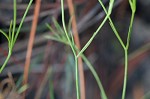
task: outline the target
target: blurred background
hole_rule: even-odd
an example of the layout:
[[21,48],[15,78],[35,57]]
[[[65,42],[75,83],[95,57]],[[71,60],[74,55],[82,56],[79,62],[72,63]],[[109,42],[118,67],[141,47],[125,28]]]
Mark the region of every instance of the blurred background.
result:
[[[60,0],[41,0],[41,4],[36,31],[29,72],[28,88],[26,92],[26,99],[34,99],[36,96],[39,99],[52,99],[52,97],[55,99],[76,99],[75,82],[75,73],[74,58],[70,48],[58,42],[49,40],[43,36],[52,34],[50,30],[46,26],[46,22],[52,26],[54,25],[52,18],[56,19],[61,26],[61,11]],[[131,41],[129,51],[129,58],[128,77],[126,99],[150,99],[150,54],[150,9],[149,11],[150,4],[150,0],[137,0],[137,11],[135,17],[132,34],[131,35]],[[94,40],[84,53],[93,65],[101,80],[107,95],[109,99],[121,99],[124,73],[124,52],[112,30],[108,22],[106,22]],[[34,14],[35,2],[37,1],[35,0],[34,1],[25,20],[22,28],[14,48],[13,53],[6,67],[0,76],[0,95],[1,99],[22,99],[23,95],[19,93],[19,89],[22,85],[24,72],[24,68],[26,59],[27,48],[29,40],[31,27]],[[80,40],[81,47],[83,47],[95,31],[104,18],[105,14],[98,1],[99,0],[73,0],[77,22],[78,29]],[[125,44],[131,15],[131,11],[129,5],[128,0],[115,0],[113,11],[111,17],[117,28]],[[13,0],[0,0],[0,29],[1,29],[8,33],[9,26],[10,22],[13,18]],[[100,99],[100,92],[98,88],[97,84],[93,76],[85,64],[84,67],[86,99]],[[6,40],[3,35],[0,35],[0,65],[2,65],[7,55],[8,50],[8,46]],[[17,0],[17,27],[20,22],[26,8],[28,4],[29,0]],[[67,2],[65,2],[65,20],[67,24],[70,18],[68,8]],[[110,0],[102,0],[107,8]]]

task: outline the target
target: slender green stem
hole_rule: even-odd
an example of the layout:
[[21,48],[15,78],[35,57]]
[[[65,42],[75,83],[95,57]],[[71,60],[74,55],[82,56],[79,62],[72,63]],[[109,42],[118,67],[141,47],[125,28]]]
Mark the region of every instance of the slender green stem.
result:
[[87,43],[86,44],[81,50],[78,54],[77,57],[79,57],[87,48],[91,43],[100,30],[107,20],[109,15],[107,15],[100,25],[96,31],[95,33],[94,31],[94,33]]
[[17,11],[16,5],[17,7],[16,2],[16,0],[14,0],[14,4],[13,2],[14,6],[13,8],[14,8],[13,16],[14,14],[13,19],[13,26],[11,38],[11,49],[13,46],[14,38],[15,34],[16,24],[16,16],[17,12],[16,9]]
[[114,25],[110,19],[108,20],[111,22],[109,22],[112,29],[116,36],[119,41],[119,42],[124,50],[125,50],[126,47],[118,33]]
[[76,93],[77,99],[80,99],[79,88],[79,83],[78,79],[79,81],[78,70],[78,58],[76,56],[75,61],[75,71],[76,75],[75,73],[76,77]]
[[127,78],[128,70],[128,50],[130,42],[131,35],[131,31],[133,26],[133,22],[135,14],[136,8],[136,0],[130,1],[132,0],[129,0],[129,3],[131,7],[132,13],[129,27],[127,38],[127,43],[124,50],[125,56],[125,64],[124,77],[124,81],[122,95],[122,99],[125,99],[126,92],[127,80],[128,76]]
[[61,0],[61,6],[62,18],[62,22],[64,30],[64,31],[69,42],[71,48],[73,52],[74,56],[76,56],[76,53],[72,45],[72,43],[67,32],[66,25],[65,24],[64,11],[64,3],[63,5],[64,0]]
[[10,50],[8,54],[8,55],[4,63],[0,69],[0,74],[2,72],[7,63],[10,58],[11,54],[12,54]]
[[132,13],[131,17],[130,24],[128,32],[127,41],[126,48],[128,49],[130,41],[131,36],[131,32],[133,25],[134,17],[135,13]]
[[22,19],[18,28],[14,39],[13,44],[14,45],[16,41],[19,34],[20,30],[22,26],[26,16],[33,1],[34,0],[30,0],[30,1],[27,7]]
[[124,50],[125,54],[125,63],[124,76],[124,81],[122,95],[122,99],[125,99],[126,89],[127,84],[127,80],[128,66],[128,49],[126,49]]
[[1,33],[5,36],[8,41],[9,44],[10,42],[9,38],[6,33],[0,29],[0,33]]
[[110,17],[107,19],[109,19],[111,27],[113,27],[113,30],[121,45],[125,50],[125,45],[122,40],[120,36],[119,35],[119,34],[114,25]]
[[[100,79],[98,75],[93,67],[89,61],[83,53],[81,53],[81,57],[84,61],[90,70],[96,81],[98,85],[99,89],[101,92],[101,98],[103,99],[107,99],[107,96],[104,89]],[[75,46],[74,45],[74,50],[75,48],[78,53],[79,51],[79,49]]]
[[[8,36],[10,41],[11,41],[11,37],[12,27],[12,23],[13,25],[12,20],[10,23],[9,32]],[[8,44],[9,48],[11,47],[11,43],[13,42],[11,42]]]
[[75,50],[73,46],[75,45],[72,44],[73,42],[72,43],[67,32],[66,25],[65,26],[64,12],[64,6],[63,2],[65,1],[61,0],[61,4],[62,18],[62,22],[64,30],[65,33],[71,48],[74,55],[75,60],[75,64],[76,70],[75,69],[76,73],[76,89],[77,99],[80,99],[79,93],[79,89],[78,78],[78,59],[77,59]]
[[[111,16],[108,17],[110,25],[112,28],[116,36],[119,41],[119,42],[124,49],[125,49],[125,45],[122,40],[121,37],[120,37],[118,32],[113,22],[112,23],[112,19],[109,17]],[[102,1],[103,0],[98,0],[103,9],[106,14],[108,14],[108,13]]]
[[92,73],[94,77],[95,78],[99,88],[101,92],[101,98],[103,99],[107,99],[107,96],[104,90],[103,86],[99,77],[98,76],[98,75],[93,67],[86,57],[82,54],[81,55],[82,59],[83,59]]

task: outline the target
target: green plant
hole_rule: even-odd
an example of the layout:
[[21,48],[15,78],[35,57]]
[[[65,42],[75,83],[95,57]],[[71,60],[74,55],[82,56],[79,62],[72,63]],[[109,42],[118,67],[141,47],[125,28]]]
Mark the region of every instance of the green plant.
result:
[[[47,27],[54,33],[51,35],[46,35],[45,37],[52,40],[60,42],[69,46],[71,46],[72,44],[73,49],[78,52],[79,52],[79,51],[75,45],[74,44],[74,39],[72,34],[70,30],[71,26],[70,25],[71,21],[70,19],[68,27],[66,31],[68,36],[68,38],[67,37],[65,33],[61,27],[55,19],[53,19],[54,27],[55,25],[56,30],[52,28],[52,27],[47,24],[46,23]],[[85,54],[84,56],[82,52],[81,54],[81,58],[82,57],[84,61],[87,65],[92,73],[97,82],[99,88],[101,92],[102,99],[107,99],[107,96],[106,95],[100,79],[99,78],[95,70],[91,64],[85,56]],[[68,39],[69,37],[71,43],[69,43]]]
[[[95,37],[107,20],[108,18],[111,27],[113,31],[117,38],[124,50],[125,56],[125,61],[124,82],[122,94],[122,99],[125,99],[126,86],[127,82],[127,77],[128,59],[128,51],[130,40],[131,35],[131,31],[133,24],[134,17],[136,9],[136,0],[129,0],[129,3],[131,8],[132,14],[129,27],[127,38],[127,42],[125,45],[124,43],[115,27],[113,22],[110,17],[110,15],[112,11],[114,0],[110,0],[109,5],[108,12],[106,9],[102,1],[100,0],[98,0],[99,2],[106,14],[106,16],[96,31],[85,45],[81,50],[82,51],[79,51],[74,43],[74,39],[72,35],[74,34],[70,33],[68,33],[72,31],[67,31],[66,26],[65,28],[64,15],[63,0],[61,0],[62,18],[63,27],[64,31],[61,28],[58,23],[54,22],[55,26],[58,31],[56,31],[51,27],[47,25],[51,31],[55,33],[54,35],[46,36],[48,38],[52,40],[54,40],[65,44],[70,46],[74,55],[76,67],[76,83],[77,99],[81,98],[79,96],[78,75],[78,72],[77,59],[80,55],[85,62],[91,71],[95,78],[98,84],[99,88],[101,91],[101,95],[102,99],[107,99],[107,97],[101,82],[98,76],[93,67],[87,59],[83,54],[83,53],[88,47]],[[76,55],[75,51],[79,52],[80,53]],[[70,30],[69,28],[68,30]]]
[[[103,21],[102,20],[102,24],[101,22],[99,26],[92,36],[81,50],[77,56],[78,57],[86,50],[91,43],[95,37],[99,32],[100,30],[106,22],[108,18],[109,18],[112,11],[113,6],[114,2],[114,0],[110,0],[109,5],[108,11],[106,10],[108,13],[106,13],[106,15]],[[103,6],[105,5],[101,4],[102,7],[105,7]]]
[[[81,54],[81,56],[91,71],[93,75],[96,80],[98,85],[101,92],[101,95],[102,99],[107,99],[107,97],[101,82],[96,72],[93,67],[88,60],[83,54],[83,53],[93,40],[99,31],[107,20],[109,16],[111,13],[114,1],[115,0],[111,0],[109,6],[108,12],[109,12],[106,16],[103,21],[100,25],[96,31],[87,43],[83,48],[81,51],[78,50],[74,42],[73,34],[69,32],[71,32],[70,26],[71,28],[71,21],[69,22],[68,31],[67,31],[64,20],[64,13],[63,0],[61,0],[62,17],[63,29],[61,27],[56,21],[57,20],[53,20],[55,27],[58,30],[56,31],[51,27],[47,24],[47,26],[54,34],[49,36],[45,36],[48,38],[52,40],[54,40],[65,44],[70,46],[74,55],[76,70],[75,69],[76,73],[76,87],[77,99],[79,99],[80,98],[79,93],[78,77],[78,72],[77,59]],[[76,53],[76,52],[79,52],[78,56]],[[64,28],[64,32],[63,30]]]
[[[46,35],[45,38],[59,42],[64,44],[68,46],[70,46],[70,45],[64,31],[61,30],[63,30],[56,20],[54,19],[53,18],[53,22],[55,26],[56,30],[51,27],[50,25],[46,24],[47,26],[50,30],[51,31],[55,34],[50,35]],[[89,61],[82,52],[81,56],[88,67],[92,73],[97,82],[99,88],[101,92],[102,97],[103,99],[107,99],[107,96],[106,95],[100,79],[99,78],[95,70]],[[75,45],[74,44],[74,39],[71,33],[68,32],[72,32],[70,30],[70,24],[68,27],[68,31],[67,31],[69,35],[69,38],[72,43],[74,49],[79,52],[79,51]]]
[[[93,75],[96,80],[100,90],[102,99],[107,99],[107,97],[103,87],[101,81],[98,76],[92,65],[91,65],[89,61],[83,53],[88,47],[96,36],[100,30],[106,22],[108,20],[111,27],[119,42],[124,50],[125,58],[125,66],[124,77],[124,81],[122,95],[122,99],[125,99],[126,90],[127,80],[128,59],[128,51],[130,43],[131,33],[134,18],[136,9],[136,0],[129,0],[129,2],[132,13],[127,36],[126,44],[124,43],[119,34],[111,18],[110,17],[112,10],[114,2],[114,0],[110,0],[108,10],[107,10],[102,1],[103,0],[98,0],[104,11],[105,11],[106,15],[104,19],[92,36],[81,50],[78,49],[75,44],[74,40],[73,35],[71,32],[71,20],[70,20],[68,28],[66,28],[64,17],[64,7],[63,0],[61,0],[62,21],[63,27],[63,28],[58,24],[56,20],[53,20],[55,27],[57,31],[56,31],[51,27],[47,24],[47,25],[49,28],[54,34],[53,35],[45,36],[48,38],[65,44],[69,46],[70,46],[71,49],[73,53],[75,61],[75,65],[76,85],[76,89],[77,99],[80,99],[79,91],[78,76],[78,57],[81,56],[84,61],[87,65],[91,71]],[[14,13],[13,19],[14,20],[10,22],[9,32],[8,34],[4,32],[4,31],[0,29],[0,31],[6,38],[8,42],[8,55],[4,63],[0,69],[0,73],[2,72],[6,65],[8,61],[11,56],[14,45],[17,39],[24,20],[31,5],[33,0],[30,0],[30,1],[24,14],[20,24],[18,28],[16,26],[16,13],[17,15],[16,8],[16,0],[14,0],[14,10],[13,15]],[[78,51],[78,55],[77,53]]]
[[[109,23],[111,27],[117,38],[122,46],[124,50],[125,58],[125,64],[124,77],[124,81],[122,95],[122,99],[125,99],[126,88],[127,84],[127,79],[128,65],[128,52],[130,41],[131,36],[131,32],[133,24],[133,22],[136,10],[136,0],[129,0],[130,7],[132,12],[130,23],[129,28],[127,35],[126,45],[125,43],[124,45],[124,43],[114,25],[113,22],[109,16],[108,20],[109,18]],[[102,6],[102,7],[106,14],[110,13],[108,12],[107,11],[101,0],[99,0],[99,2]]]
[[[6,65],[8,61],[11,56],[13,48],[20,32],[20,30],[24,21],[24,20],[31,5],[33,1],[34,0],[30,0],[29,4],[28,5],[21,21],[17,30],[16,29],[16,16],[17,12],[16,11],[17,9],[16,0],[14,0],[14,1],[13,5],[14,3],[13,7],[14,6],[13,10],[14,8],[13,17],[13,21],[10,22],[9,33],[8,34],[4,32],[4,31],[0,29],[0,31],[6,38],[8,42],[8,51],[9,49],[7,57],[5,61],[1,67],[0,68],[0,74],[2,72]],[[16,34],[15,32],[16,30]]]

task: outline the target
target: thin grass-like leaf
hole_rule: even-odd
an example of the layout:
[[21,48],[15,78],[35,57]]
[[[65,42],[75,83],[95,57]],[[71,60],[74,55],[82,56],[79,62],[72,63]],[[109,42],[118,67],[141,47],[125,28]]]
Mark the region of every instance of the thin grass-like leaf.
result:
[[23,85],[18,91],[19,95],[20,94],[27,90],[29,87],[28,85]]
[[16,9],[17,4],[16,6],[16,0],[14,0],[14,1],[13,5],[14,4],[13,8],[14,8],[13,12],[14,10],[13,15],[14,15],[13,18],[13,27],[11,37],[11,47],[13,47],[14,43],[13,45],[15,35],[16,23],[16,17],[17,11],[16,13],[17,7]]
[[[11,38],[12,26],[12,20],[11,20],[9,28],[9,39],[11,42]],[[9,46],[10,46],[10,45],[9,44]]]
[[110,16],[112,9],[114,1],[115,0],[110,0],[109,9],[108,13],[106,13],[106,16],[102,22],[99,26],[98,29],[97,29],[89,40],[81,50],[77,56],[78,57],[86,50],[93,40],[103,26],[106,22],[107,20]]
[[70,34],[72,45],[75,45],[75,42],[72,31],[71,30],[71,29],[72,18],[73,18],[72,16],[69,21],[68,28],[68,33]]
[[17,30],[14,40],[13,44],[13,46],[16,41],[19,34],[21,28],[23,24],[25,18],[28,12],[31,5],[33,1],[34,0],[30,0],[30,1],[26,9],[22,19]]
[[10,42],[10,41],[8,36],[4,31],[0,29],[0,33],[1,33],[5,36],[8,41],[9,44]]
[[0,68],[0,74],[2,72],[8,62],[8,61],[10,58],[11,54],[11,50],[9,50],[9,52],[5,61],[1,67]]
[[57,33],[59,32],[57,32],[48,24],[45,25],[50,29],[50,30],[53,34],[53,35],[59,39],[61,38],[60,34]]
[[[65,23],[64,12],[64,0],[61,0],[61,5],[62,19],[62,23],[65,34],[68,40],[69,44],[72,44],[68,34],[67,31]],[[73,45],[70,45],[70,46],[75,57],[76,57],[76,53],[73,47]]]
[[57,19],[53,18],[52,19],[56,28],[59,32],[59,33],[63,33],[64,31],[63,30],[59,24],[56,20]]
[[45,37],[45,38],[56,41],[62,43],[63,43],[67,45],[69,45],[69,43],[68,42],[61,39],[59,39],[50,35],[47,35],[43,37]]
[[91,64],[86,57],[82,54],[81,56],[82,58],[85,62],[92,73],[96,81],[101,92],[101,98],[103,99],[107,99],[107,96],[105,92],[102,84],[100,79],[95,70]]

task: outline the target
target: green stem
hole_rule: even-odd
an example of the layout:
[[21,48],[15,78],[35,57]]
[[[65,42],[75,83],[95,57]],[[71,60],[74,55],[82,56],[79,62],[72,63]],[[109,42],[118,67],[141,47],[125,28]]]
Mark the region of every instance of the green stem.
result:
[[[124,49],[125,49],[125,45],[122,40],[120,36],[119,35],[118,31],[117,31],[115,26],[114,25],[114,24],[111,19],[109,15],[108,18],[110,25],[112,28],[116,36],[119,41],[119,42]],[[103,9],[107,16],[108,12],[105,7],[102,1],[103,0],[98,0]]]
[[[99,89],[101,92],[101,98],[104,99],[108,99],[102,84],[100,79],[98,75],[93,67],[89,61],[83,53],[81,53],[81,56],[83,60],[86,64],[90,70],[96,81],[98,85]],[[74,48],[78,53],[79,51],[79,50],[75,45]]]
[[79,85],[78,81],[79,83],[78,78],[79,80],[78,75],[78,59],[79,58],[75,57],[75,71],[76,75],[75,73],[76,77],[76,93],[77,99],[80,99],[79,90]]
[[81,55],[82,59],[83,59],[92,73],[94,77],[95,78],[99,88],[101,92],[101,98],[103,99],[107,99],[107,97],[102,84],[100,78],[99,79],[98,75],[93,67],[87,58],[82,54]]
[[66,36],[70,46],[74,55],[75,61],[75,65],[76,71],[75,69],[76,75],[76,91],[77,99],[80,99],[79,93],[79,89],[78,78],[78,60],[77,59],[75,50],[70,39],[65,25],[64,12],[64,5],[63,0],[61,0],[61,6],[62,18],[62,22],[64,30]]
[[11,54],[12,54],[10,50],[8,54],[8,55],[4,63],[0,69],[0,73],[2,73],[3,70],[7,63],[10,58]]
[[5,36],[8,41],[8,46],[10,43],[10,41],[8,36],[7,35],[4,31],[0,29],[0,33],[1,33]]
[[130,1],[131,10],[132,8],[132,13],[129,27],[127,39],[127,43],[124,49],[125,57],[125,64],[124,77],[124,81],[122,95],[122,99],[125,99],[126,89],[127,84],[127,80],[128,76],[127,78],[128,70],[128,50],[130,42],[131,35],[132,25],[133,27],[133,22],[135,14],[136,4],[135,5],[136,1],[133,2],[135,3],[131,3]]
[[125,56],[125,63],[124,76],[124,81],[122,95],[122,99],[125,99],[126,89],[127,84],[127,80],[128,66],[128,49],[126,49],[124,50]]
[[8,43],[9,48],[11,49],[12,42],[11,38],[12,26],[13,26],[12,23],[13,25],[12,21],[13,20],[11,20],[10,24],[8,37],[11,42]]
[[86,44],[81,50],[78,54],[77,57],[79,57],[87,48],[91,43],[100,30],[107,20],[109,15],[107,15],[100,25],[96,31],[95,33],[94,31],[94,33],[87,43]]
[[126,48],[128,49],[130,41],[131,36],[131,32],[133,25],[134,17],[135,13],[133,12],[131,16],[130,24],[128,32],[127,41]]
[[17,7],[16,2],[16,0],[14,0],[14,5],[13,9],[14,7],[13,18],[13,26],[11,38],[11,49],[13,46],[14,38],[15,34],[16,24],[16,16],[17,12],[16,9],[17,11],[16,5]]
[[13,45],[14,45],[16,41],[19,34],[20,30],[22,26],[26,16],[33,1],[34,0],[30,0],[30,1],[27,7],[22,19],[18,28],[16,34],[14,38]]
[[73,53],[76,58],[76,53],[74,49],[71,41],[67,32],[67,30],[65,24],[64,11],[64,6],[63,1],[65,0],[61,0],[61,6],[62,18],[62,22],[65,34],[68,40]]

